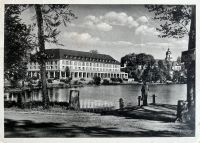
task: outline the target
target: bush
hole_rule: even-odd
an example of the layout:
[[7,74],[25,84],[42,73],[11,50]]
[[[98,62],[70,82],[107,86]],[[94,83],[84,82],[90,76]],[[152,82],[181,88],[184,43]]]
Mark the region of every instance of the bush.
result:
[[54,82],[50,79],[48,79],[47,81],[48,83],[52,83]]
[[32,80],[37,80],[38,79],[35,75],[34,77],[33,75]]
[[88,85],[93,85],[94,83],[93,79],[92,81],[91,79],[88,83]]
[[72,77],[68,77],[65,83],[70,83],[72,79]]
[[17,106],[17,102],[15,101],[4,101],[4,108],[8,108],[15,107]]
[[78,79],[77,81],[76,79],[73,84],[76,85],[80,84],[79,83]]
[[121,83],[123,83],[123,80],[121,78],[117,78],[117,82],[118,81]]
[[64,79],[60,79],[60,82],[64,82],[65,84],[66,80]]
[[83,78],[81,78],[80,81],[85,81],[85,79]]
[[101,78],[96,76],[92,79],[94,80],[94,84],[96,85],[100,85],[101,81]]
[[123,81],[128,81],[128,79],[123,78]]
[[109,85],[109,80],[105,79],[104,79],[102,84],[105,85]]

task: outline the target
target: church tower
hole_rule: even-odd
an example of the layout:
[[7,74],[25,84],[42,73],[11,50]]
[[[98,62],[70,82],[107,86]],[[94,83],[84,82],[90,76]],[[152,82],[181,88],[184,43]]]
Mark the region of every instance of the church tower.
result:
[[171,53],[172,54],[169,48],[168,49],[166,53],[166,56],[165,60],[167,61],[171,61],[172,59]]

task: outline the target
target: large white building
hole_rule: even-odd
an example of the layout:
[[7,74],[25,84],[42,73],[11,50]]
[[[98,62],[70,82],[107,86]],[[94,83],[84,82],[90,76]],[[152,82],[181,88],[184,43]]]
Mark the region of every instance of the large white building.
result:
[[[74,79],[81,79],[79,78],[90,79],[94,77],[94,76],[98,76],[102,78],[116,78],[118,77],[124,79],[128,79],[128,74],[120,71],[120,63],[110,56],[109,55],[101,54],[96,54],[88,52],[76,51],[72,50],[60,49],[47,49],[46,52],[48,57],[48,61],[46,63],[47,78],[54,78],[56,77],[60,79],[65,79],[67,76],[66,68],[68,67],[70,72],[70,76]],[[40,67],[38,63],[36,62],[29,62],[28,65],[28,75],[31,77],[35,76],[39,77],[40,75]]]

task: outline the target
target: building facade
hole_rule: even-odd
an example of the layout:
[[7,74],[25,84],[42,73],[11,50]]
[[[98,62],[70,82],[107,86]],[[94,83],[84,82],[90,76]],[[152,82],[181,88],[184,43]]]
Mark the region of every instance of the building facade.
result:
[[[128,79],[128,74],[120,71],[120,63],[110,56],[109,55],[101,54],[95,54],[87,52],[78,51],[61,49],[47,49],[46,52],[48,59],[46,63],[46,72],[47,78],[52,79],[56,78],[63,79],[67,78],[69,76],[73,78],[71,79],[80,79],[82,78],[87,79],[91,79],[95,76],[98,76],[102,78],[117,78]],[[36,62],[29,62],[28,65],[28,76],[31,77],[35,76],[38,77],[40,76],[40,67],[38,63]]]

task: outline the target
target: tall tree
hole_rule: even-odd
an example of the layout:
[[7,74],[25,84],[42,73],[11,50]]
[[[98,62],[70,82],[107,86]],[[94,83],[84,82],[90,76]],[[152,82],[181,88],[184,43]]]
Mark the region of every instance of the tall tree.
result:
[[40,50],[40,60],[39,62],[40,66],[40,70],[42,82],[42,94],[43,98],[42,98],[43,100],[44,108],[48,108],[49,98],[47,92],[46,75],[46,68],[45,51],[45,45],[44,34],[43,19],[41,5],[34,5],[36,13],[37,22],[38,30],[38,46]]
[[69,5],[41,5],[37,4],[33,6],[36,12],[37,25],[38,31],[38,39],[39,55],[38,59],[40,66],[41,75],[42,83],[42,88],[43,100],[44,108],[48,108],[48,106],[49,98],[47,93],[46,74],[46,62],[48,58],[45,52],[45,41],[54,43],[58,44],[58,42],[57,37],[60,32],[58,29],[58,25],[59,26],[63,23],[66,27],[66,23],[71,21],[73,18],[77,18],[75,16],[69,8]]
[[[144,7],[148,8],[149,12],[153,12],[154,13],[154,17],[153,19],[162,21],[161,22],[160,27],[157,27],[157,29],[161,34],[158,36],[162,38],[169,37],[178,38],[182,38],[186,35],[189,35],[188,50],[187,56],[190,57],[195,57],[194,52],[195,52],[196,47],[195,42],[196,44],[196,6],[194,5],[147,5]],[[195,102],[195,59],[193,58],[189,58],[189,60],[186,60],[185,63],[187,70],[187,94],[188,108],[194,110]],[[189,55],[189,54],[188,53],[193,53]]]
[[5,5],[5,22],[4,26],[5,30],[4,35],[4,77],[11,82],[13,86],[17,86],[18,81],[24,79],[26,74],[27,68],[27,62],[28,58],[27,56],[27,52],[32,49],[31,45],[30,28],[21,22],[21,20],[19,17],[21,10],[19,6],[17,5]]

